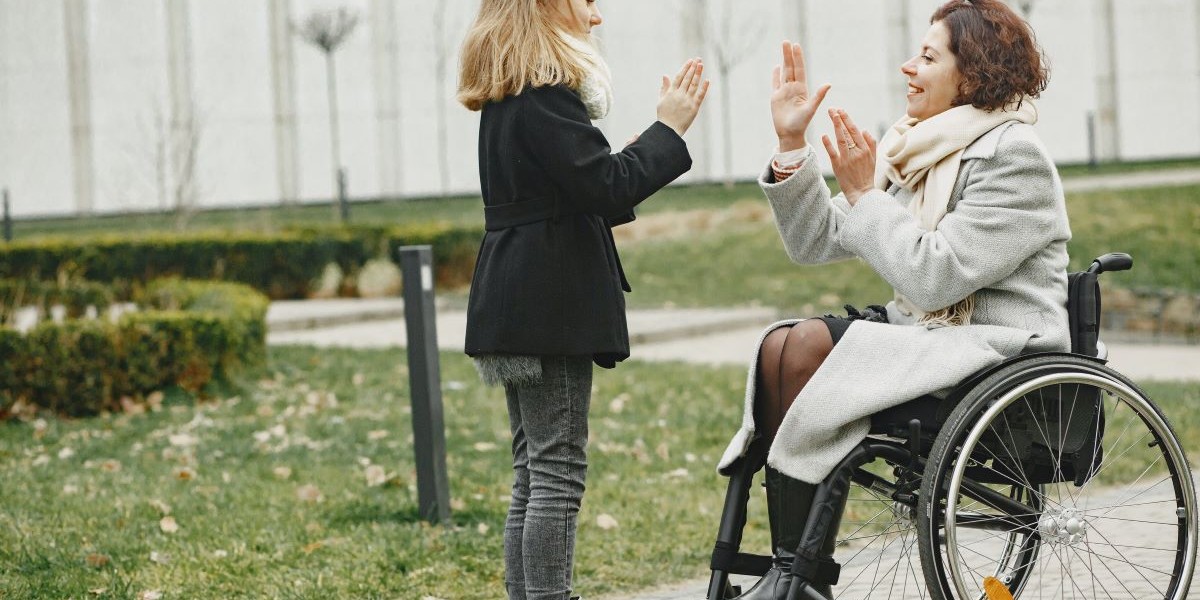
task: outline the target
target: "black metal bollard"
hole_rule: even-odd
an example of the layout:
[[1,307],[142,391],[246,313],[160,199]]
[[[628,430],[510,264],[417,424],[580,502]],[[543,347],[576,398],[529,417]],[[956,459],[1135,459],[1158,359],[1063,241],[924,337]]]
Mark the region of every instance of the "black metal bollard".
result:
[[337,188],[337,198],[340,222],[344,224],[349,222],[350,216],[350,209],[347,195],[348,181],[347,170],[343,167],[338,169],[336,178]]
[[8,188],[4,188],[3,193],[3,236],[5,242],[11,242],[12,238],[12,223],[10,201],[9,191]]
[[1095,112],[1089,111],[1086,116],[1087,143],[1088,149],[1088,166],[1090,170],[1095,170],[1098,165],[1096,145],[1095,126]]
[[403,278],[404,308],[407,332],[407,350],[412,408],[412,420],[417,476],[419,512],[422,519],[435,523],[450,519],[449,489],[446,465],[445,438],[435,317],[433,282],[433,264],[431,246],[404,246],[399,249]]

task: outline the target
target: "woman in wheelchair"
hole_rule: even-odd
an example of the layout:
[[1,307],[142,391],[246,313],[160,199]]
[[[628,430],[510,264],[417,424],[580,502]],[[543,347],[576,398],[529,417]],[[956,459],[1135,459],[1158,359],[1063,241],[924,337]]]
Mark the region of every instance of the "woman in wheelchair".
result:
[[[915,55],[899,67],[908,84],[906,113],[878,142],[840,109],[828,110],[836,139],[821,138],[842,192],[832,198],[805,133],[831,86],[809,90],[801,46],[784,42],[782,64],[774,70],[771,108],[779,149],[759,180],[772,208],[786,252],[796,263],[813,264],[858,257],[896,289],[892,302],[846,316],[783,321],[766,329],[749,374],[743,423],[720,461],[722,474],[759,467],[766,452],[766,498],[773,556],[769,569],[752,589],[736,597],[749,600],[833,597],[835,542],[847,500],[846,490],[817,495],[818,483],[838,477],[881,492],[884,503],[913,523],[921,473],[932,441],[915,431],[936,425],[927,420],[909,429],[914,456],[888,460],[898,479],[886,481],[845,462],[865,446],[873,415],[929,394],[945,396],[970,375],[1024,354],[1071,351],[1072,341],[1068,311],[1067,241],[1071,238],[1061,181],[1034,128],[1039,114],[1033,101],[1047,85],[1048,69],[1029,25],[1000,0],[951,0],[937,9]],[[1033,537],[1045,542],[1048,533],[1013,515],[981,518],[1016,523],[1004,535],[1017,540],[986,556],[989,566],[954,570],[975,557],[959,548],[946,557],[945,493],[929,533],[906,538],[921,541],[921,566],[874,567],[876,579],[890,579],[852,597],[888,597],[900,579],[935,597],[983,598],[983,580],[991,577],[1015,592],[1030,581]],[[726,572],[759,573],[764,568],[737,570],[736,550],[745,516],[733,483],[713,560],[715,574],[709,598],[733,596]],[[1031,475],[1004,493],[1027,513],[1043,504],[1032,495],[1068,470],[1060,465],[1045,482]],[[1074,463],[1082,481],[1101,458],[1097,449]],[[964,443],[961,437],[942,450],[947,466]],[[847,32],[842,42],[852,49],[860,32]],[[1024,466],[1002,470],[997,459],[988,473],[1009,473]],[[1075,451],[1047,442],[1052,454]],[[940,558],[926,566],[927,550]],[[820,521],[825,531],[814,532],[810,524]],[[1062,508],[1056,519],[1073,516]],[[805,580],[793,586],[793,574]]]

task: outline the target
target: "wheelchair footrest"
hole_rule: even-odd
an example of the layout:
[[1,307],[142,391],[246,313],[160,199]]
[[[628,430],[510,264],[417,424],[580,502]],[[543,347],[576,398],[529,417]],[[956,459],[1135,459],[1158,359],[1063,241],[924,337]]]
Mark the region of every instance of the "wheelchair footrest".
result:
[[741,575],[762,576],[772,567],[772,558],[768,556],[740,553],[732,544],[717,542],[713,551],[710,563],[711,570]]

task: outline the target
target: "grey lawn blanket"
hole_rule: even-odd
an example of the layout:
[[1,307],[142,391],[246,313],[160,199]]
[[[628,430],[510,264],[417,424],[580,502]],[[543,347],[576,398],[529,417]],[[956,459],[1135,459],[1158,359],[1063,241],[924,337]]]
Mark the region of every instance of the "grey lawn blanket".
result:
[[[870,415],[905,400],[950,389],[973,373],[1021,353],[1032,334],[1016,328],[982,325],[928,329],[924,327],[855,321],[798,397],[785,417],[768,455],[768,465],[791,477],[818,484],[868,433]],[[742,425],[723,454],[717,469],[724,470],[743,454],[756,435],[753,411],[757,362],[757,351],[749,369]],[[774,329],[798,323],[799,319],[777,322],[766,329],[762,337]],[[915,369],[914,365],[940,365],[935,369]]]

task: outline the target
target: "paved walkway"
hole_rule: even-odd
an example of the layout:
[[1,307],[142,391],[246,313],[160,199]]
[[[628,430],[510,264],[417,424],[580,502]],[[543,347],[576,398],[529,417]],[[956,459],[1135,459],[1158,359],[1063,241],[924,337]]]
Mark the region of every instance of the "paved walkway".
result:
[[[712,365],[747,365],[762,327],[775,319],[774,310],[761,308],[731,309],[670,309],[629,311],[629,320],[633,359],[675,361]],[[268,314],[268,343],[368,348],[404,346],[406,337],[402,301],[395,299],[377,300],[342,300],[274,302]],[[1110,345],[1110,365],[1135,380],[1200,380],[1200,346],[1115,342]],[[462,350],[465,338],[465,315],[462,311],[440,310],[437,317],[439,347],[448,350]]]
[[1080,175],[1064,178],[1063,183],[1065,193],[1105,190],[1191,185],[1200,184],[1200,169],[1191,168],[1175,169],[1150,170],[1127,173],[1099,175]]

